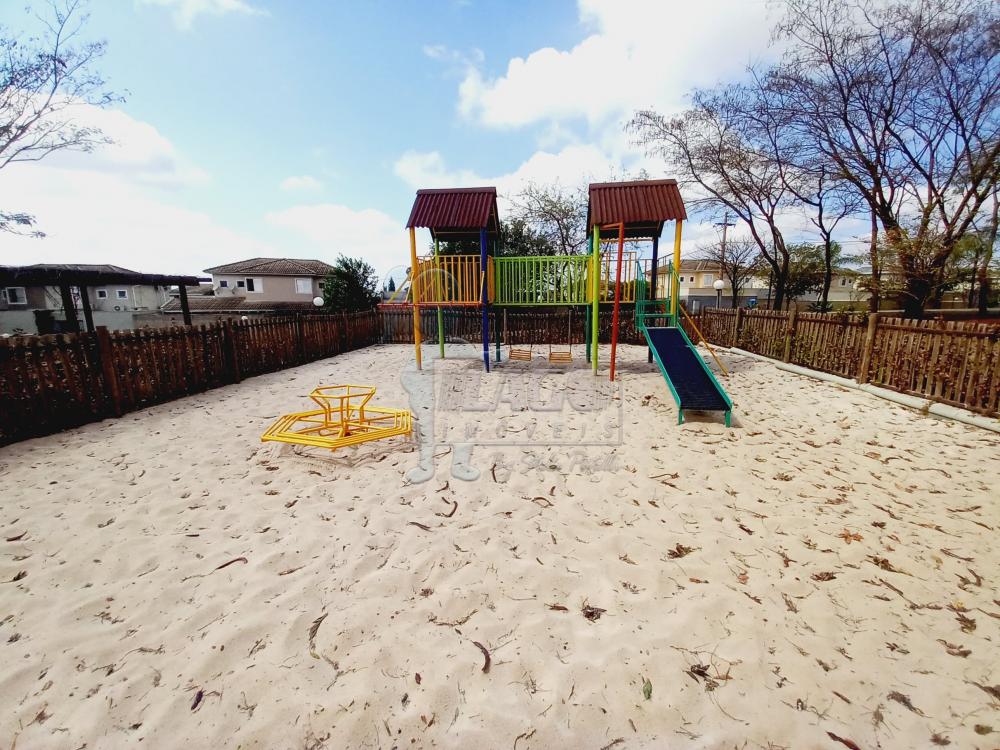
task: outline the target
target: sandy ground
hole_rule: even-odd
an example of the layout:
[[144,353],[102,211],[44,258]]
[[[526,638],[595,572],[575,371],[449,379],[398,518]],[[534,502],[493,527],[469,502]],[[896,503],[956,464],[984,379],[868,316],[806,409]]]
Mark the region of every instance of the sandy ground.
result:
[[[450,747],[503,748],[883,748],[1000,746],[1000,544],[1000,435],[921,415],[870,396],[779,371],[767,363],[727,355],[736,410],[731,431],[715,415],[695,416],[679,428],[669,390],[638,347],[621,348],[622,392],[597,389],[581,364],[569,374],[546,374],[544,362],[510,364],[480,383],[476,411],[439,412],[434,430],[476,442],[470,463],[481,477],[466,483],[451,476],[447,443],[435,446],[436,474],[423,484],[405,479],[419,461],[415,445],[398,439],[326,455],[258,442],[259,433],[280,413],[308,408],[304,395],[319,383],[374,382],[385,405],[407,406],[401,374],[411,363],[410,347],[369,348],[0,451],[0,748],[235,747],[243,748]],[[478,373],[475,361],[456,364],[437,384],[454,395],[459,372]],[[559,392],[601,404],[555,409],[550,397]],[[510,391],[491,400],[486,390],[499,381]]]

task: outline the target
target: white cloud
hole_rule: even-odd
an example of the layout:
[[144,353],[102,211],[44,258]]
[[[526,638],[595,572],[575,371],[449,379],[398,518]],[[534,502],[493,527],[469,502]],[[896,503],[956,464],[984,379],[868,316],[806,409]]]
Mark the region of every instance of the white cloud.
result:
[[395,267],[408,264],[408,241],[401,221],[375,209],[356,210],[344,205],[328,203],[294,206],[287,209],[267,213],[265,219],[271,226],[287,230],[314,245],[304,255],[312,255],[329,260],[339,254],[355,257],[362,257],[374,267],[381,277]]
[[310,175],[303,175],[299,176],[290,176],[281,181],[279,185],[280,189],[284,191],[310,191],[322,189],[324,187],[324,183],[318,179]]
[[463,68],[483,63],[485,59],[485,54],[480,48],[472,48],[468,53],[460,51],[442,44],[435,44],[433,45],[424,45],[422,48],[424,55],[434,60],[457,64],[461,64]]
[[415,188],[438,188],[460,186],[468,187],[488,184],[471,170],[451,170],[447,168],[443,157],[438,151],[422,152],[410,150],[398,158],[394,164],[394,173],[409,186]]
[[268,15],[267,11],[252,5],[244,0],[135,0],[140,5],[156,6],[171,9],[175,24],[182,29],[189,29],[196,18],[202,15],[222,16],[228,13],[239,13],[247,15]]
[[555,151],[538,150],[510,172],[489,176],[480,175],[469,169],[450,169],[439,152],[405,152],[394,164],[395,174],[413,189],[426,188],[461,187],[495,185],[502,197],[520,191],[528,181],[544,184],[557,182],[566,186],[575,186],[607,179],[612,175],[637,168],[635,160],[625,163],[597,145],[573,143]]
[[505,72],[493,78],[471,63],[460,85],[458,107],[462,115],[493,127],[516,127],[549,121],[580,119],[592,124],[625,118],[633,109],[650,106],[669,111],[679,108],[688,89],[711,84],[723,77],[735,75],[767,49],[769,24],[763,4],[741,0],[707,0],[686,4],[656,0],[577,0],[580,20],[595,31],[569,50],[547,47],[508,61]]
[[[251,230],[229,228],[208,213],[180,206],[180,200],[203,187],[211,176],[187,160],[170,141],[152,125],[134,119],[122,111],[80,107],[76,122],[100,127],[117,142],[89,154],[60,152],[41,162],[12,164],[5,169],[0,185],[0,205],[4,210],[31,213],[46,236],[41,239],[8,235],[1,236],[0,263],[16,265],[34,263],[112,263],[143,272],[198,274],[212,265],[254,256],[335,258],[338,253],[367,257],[381,274],[405,261],[408,248],[402,222],[374,209],[357,210],[334,204],[302,205],[253,217],[271,241],[264,241]],[[287,178],[281,186],[302,189],[322,186],[318,179],[305,175]]]
[[207,214],[176,205],[176,199],[187,190],[195,189],[209,181],[209,175],[181,155],[172,143],[152,125],[135,119],[120,110],[104,110],[80,104],[73,118],[80,125],[99,127],[116,142],[89,153],[59,151],[41,162],[15,163],[6,167],[0,185],[0,204],[5,210],[32,213],[46,237],[41,239],[4,235],[2,262],[13,264],[48,262],[112,263],[144,272],[197,273],[220,259],[267,255],[270,248],[254,239],[221,225]]
[[0,184],[0,206],[34,214],[46,238],[4,237],[3,261],[11,264],[48,263],[111,263],[142,272],[197,273],[216,262],[275,253],[263,243],[219,224],[209,215],[172,204],[167,200],[172,194],[142,184],[129,176],[114,172],[16,163],[8,167]]
[[113,143],[99,147],[90,153],[75,151],[61,151],[53,154],[40,164],[46,167],[57,167],[63,169],[97,171],[116,174],[145,185],[176,188],[205,183],[209,180],[208,174],[183,157],[169,140],[152,125],[135,119],[118,109],[103,109],[82,103],[74,106],[73,119],[77,125],[99,128]]

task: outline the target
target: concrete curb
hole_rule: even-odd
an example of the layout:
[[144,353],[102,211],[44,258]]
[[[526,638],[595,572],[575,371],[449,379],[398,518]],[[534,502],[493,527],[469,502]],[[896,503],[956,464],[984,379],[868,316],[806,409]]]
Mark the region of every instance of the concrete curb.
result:
[[779,361],[740,349],[714,346],[716,350],[724,351],[770,363],[779,369],[822,381],[836,384],[849,389],[862,391],[891,402],[928,414],[988,430],[1000,434],[1000,420],[977,414],[957,407],[867,384],[860,384],[854,380]]

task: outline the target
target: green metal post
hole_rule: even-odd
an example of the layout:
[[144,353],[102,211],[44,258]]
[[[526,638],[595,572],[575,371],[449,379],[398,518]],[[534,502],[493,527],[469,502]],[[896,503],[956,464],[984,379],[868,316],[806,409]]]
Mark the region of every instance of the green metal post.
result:
[[[439,344],[439,352],[441,360],[445,358],[444,327],[442,308],[440,304],[437,307],[437,320]],[[435,276],[437,279],[438,301],[441,302],[441,285],[442,281],[441,276],[440,265],[435,272]],[[434,252],[436,261],[439,255],[439,242],[435,237],[434,246]]]
[[593,278],[591,279],[592,291],[591,333],[592,367],[595,376],[598,371],[598,343],[599,321],[599,295],[600,273],[600,227],[595,224],[592,231],[592,258],[591,269]]

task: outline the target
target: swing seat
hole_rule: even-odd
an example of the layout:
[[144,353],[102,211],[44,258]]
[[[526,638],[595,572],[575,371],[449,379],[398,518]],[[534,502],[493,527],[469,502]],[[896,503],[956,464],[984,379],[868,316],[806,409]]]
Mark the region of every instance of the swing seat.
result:
[[513,361],[531,361],[532,357],[532,353],[530,350],[526,349],[511,348],[509,354],[509,359]]
[[548,360],[551,363],[558,363],[563,364],[568,363],[572,363],[573,360],[572,353],[568,351],[564,352],[554,351],[549,353]]

